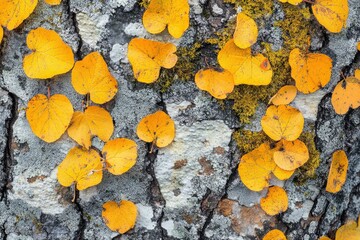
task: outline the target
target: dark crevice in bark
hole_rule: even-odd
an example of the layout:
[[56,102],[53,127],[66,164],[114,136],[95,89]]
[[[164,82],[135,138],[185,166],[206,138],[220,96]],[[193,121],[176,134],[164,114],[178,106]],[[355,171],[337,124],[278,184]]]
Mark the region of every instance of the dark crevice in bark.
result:
[[[80,203],[79,202],[79,192],[77,189],[75,193],[75,198],[74,203],[78,212],[80,213],[80,218],[78,226],[78,229],[75,235],[75,236],[74,240],[81,240],[85,239],[84,236],[84,232],[86,228],[86,220],[84,216],[84,212],[82,207]],[[74,188],[77,186],[73,186]]]
[[78,60],[82,58],[82,54],[81,50],[83,45],[83,41],[81,36],[79,26],[78,28],[78,23],[76,19],[76,13],[72,12],[70,6],[70,4],[71,0],[67,0],[65,3],[65,4],[67,8],[66,10],[72,22],[72,24],[74,28],[75,32],[77,35],[79,41],[78,42],[78,47],[76,53],[75,51],[75,55]]
[[5,228],[6,220],[1,227],[0,230],[0,231],[2,235],[2,239],[4,240],[7,240],[6,227]]
[[1,192],[0,201],[5,201],[6,204],[7,202],[7,191],[11,188],[12,176],[11,169],[14,161],[12,149],[13,130],[13,126],[18,116],[18,103],[17,101],[18,99],[14,93],[8,92],[9,97],[10,97],[12,102],[11,111],[11,115],[9,119],[7,120],[5,125],[7,128],[7,140],[6,145],[3,162],[3,170],[5,177],[5,182],[4,186],[2,186]]

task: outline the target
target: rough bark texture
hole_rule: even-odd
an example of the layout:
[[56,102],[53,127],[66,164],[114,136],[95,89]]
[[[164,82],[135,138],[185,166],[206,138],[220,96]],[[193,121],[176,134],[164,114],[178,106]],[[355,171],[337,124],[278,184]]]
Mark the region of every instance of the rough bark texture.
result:
[[[206,93],[198,90],[193,81],[174,80],[172,86],[162,93],[158,85],[144,85],[135,81],[126,56],[127,44],[134,36],[172,42],[179,46],[190,46],[210,37],[216,31],[221,29],[236,13],[232,4],[225,4],[220,0],[191,0],[191,26],[181,40],[174,40],[166,33],[155,36],[149,34],[142,28],[141,19],[144,10],[136,0],[65,0],[58,6],[50,7],[41,0],[34,13],[16,30],[6,33],[1,47],[0,70],[0,238],[5,239],[219,239],[260,239],[270,229],[275,227],[284,231],[289,239],[316,239],[322,235],[334,236],[334,231],[349,219],[356,219],[360,212],[360,109],[354,110],[343,116],[335,114],[330,102],[332,89],[341,77],[341,73],[349,75],[360,66],[360,59],[355,46],[360,39],[360,0],[349,0],[350,13],[346,28],[339,34],[328,34],[313,18],[312,23],[317,31],[313,32],[312,49],[323,52],[332,57],[334,65],[331,81],[326,88],[308,96],[300,95],[293,104],[304,112],[307,124],[315,124],[316,145],[321,155],[321,162],[314,179],[309,179],[302,185],[295,184],[293,178],[285,182],[276,181],[272,184],[284,186],[289,196],[289,210],[276,217],[267,216],[258,206],[259,200],[266,192],[255,193],[248,190],[241,182],[237,174],[237,165],[242,154],[232,137],[234,131],[245,128],[259,131],[259,120],[264,113],[264,105],[260,105],[250,125],[240,125],[239,117],[231,111],[231,101],[225,101],[224,107]],[[78,60],[96,49],[102,53],[119,84],[119,92],[114,100],[104,106],[111,112],[115,123],[114,137],[127,137],[135,140],[139,147],[139,155],[136,165],[128,172],[120,176],[105,174],[101,184],[79,193],[75,203],[71,202],[72,190],[59,185],[56,178],[57,166],[75,143],[65,135],[58,141],[52,144],[46,144],[33,135],[26,119],[24,109],[31,97],[38,93],[46,93],[49,84],[52,93],[63,93],[70,99],[76,109],[80,109],[82,97],[73,90],[70,81],[70,73],[55,78],[50,81],[38,81],[27,78],[22,69],[22,57],[29,52],[25,43],[26,35],[30,30],[40,26],[56,30],[73,49]],[[157,109],[166,110],[176,123],[176,139],[171,146],[149,154],[148,146],[136,137],[135,129],[140,119]],[[102,205],[105,201],[127,199],[137,203],[139,215],[135,228],[122,236],[106,228],[101,217]],[[345,149],[350,160],[347,181],[339,193],[333,195],[324,191],[332,152],[338,149]],[[271,22],[264,24],[259,37],[273,44],[274,48],[282,48],[281,30],[270,23],[283,18],[282,5],[276,2]],[[216,61],[216,53],[212,46],[206,44],[197,50],[202,59],[206,55],[211,64]],[[206,66],[202,60],[195,64],[197,70]],[[94,138],[93,145],[101,149],[102,143]]]

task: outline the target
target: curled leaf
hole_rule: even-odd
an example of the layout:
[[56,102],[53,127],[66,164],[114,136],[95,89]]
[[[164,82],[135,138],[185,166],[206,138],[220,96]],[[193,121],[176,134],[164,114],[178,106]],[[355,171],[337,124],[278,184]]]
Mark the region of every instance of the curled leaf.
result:
[[198,88],[202,90],[204,90],[208,92],[214,97],[220,99],[224,99],[228,96],[226,95],[232,92],[234,88],[234,83],[233,76],[230,72],[226,71],[220,72],[213,69],[209,69],[205,70],[199,70],[195,76],[195,82]]
[[332,95],[331,102],[333,106],[336,113],[339,114],[345,114],[348,112],[349,108],[355,109],[359,107],[360,105],[360,80],[357,78],[353,77],[349,77],[344,80],[340,81],[336,86],[334,90]]
[[0,25],[1,25],[7,28],[8,30],[12,30],[16,28],[26,19],[27,19],[34,10],[37,5],[38,1],[38,0],[3,0],[1,1],[0,16]]
[[288,207],[288,197],[284,189],[280,187],[276,186],[271,186],[268,190],[266,197],[262,198],[261,197],[260,204],[261,207],[267,214],[272,216],[286,211]]
[[336,193],[340,191],[346,180],[347,171],[348,167],[348,159],[345,152],[343,150],[339,150],[334,152],[332,156],[332,160],[328,177],[327,181],[326,190],[327,192]]
[[116,231],[122,234],[124,234],[135,226],[137,215],[137,208],[135,204],[130,201],[125,200],[121,200],[119,203],[112,201],[107,202],[103,204],[102,217],[107,227],[113,231]]
[[295,98],[297,94],[297,89],[295,86],[289,85],[285,85],[287,86],[283,86],[270,100],[269,103],[271,103],[278,106],[279,105],[286,105],[292,102]]
[[256,43],[258,35],[258,29],[255,21],[250,17],[245,14],[245,13],[242,12],[237,15],[237,20],[236,27],[234,35],[234,42],[239,48],[244,49],[251,47],[254,43]]

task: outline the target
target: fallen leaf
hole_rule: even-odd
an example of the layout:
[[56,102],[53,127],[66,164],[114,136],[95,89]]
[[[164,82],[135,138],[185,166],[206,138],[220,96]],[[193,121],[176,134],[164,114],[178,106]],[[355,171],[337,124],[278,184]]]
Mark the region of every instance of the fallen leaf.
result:
[[326,236],[322,236],[318,239],[321,240],[332,240],[332,239]]
[[3,38],[4,32],[2,27],[0,25],[0,45],[1,43]]
[[336,193],[340,191],[346,180],[347,171],[348,167],[348,159],[345,152],[343,150],[339,150],[334,152],[332,156],[332,160],[329,173],[327,182],[326,189],[327,192]]
[[293,5],[297,5],[303,2],[303,0],[279,0],[280,2],[285,3],[289,3]]
[[326,85],[330,81],[332,68],[332,59],[326,55],[321,53],[302,53],[299,48],[294,48],[290,53],[289,59],[289,63],[291,67],[291,77],[295,80],[297,89],[301,92],[306,94],[315,92]]
[[273,140],[278,141],[282,139],[290,141],[297,139],[300,135],[303,129],[304,123],[304,118],[301,112],[297,109],[290,106],[285,105],[281,105],[277,106],[272,105],[267,109],[266,113],[261,120],[261,125],[265,133]]
[[360,105],[360,80],[354,77],[349,77],[344,80],[340,81],[336,86],[334,90],[332,95],[331,102],[333,106],[336,113],[339,114],[345,114],[348,112],[349,108],[355,109],[359,107]]
[[288,197],[284,189],[280,187],[276,186],[271,186],[268,190],[266,197],[260,199],[260,205],[261,207],[268,215],[273,216],[286,211],[288,208]]
[[279,105],[286,105],[292,102],[295,98],[297,94],[297,88],[294,86],[290,85],[286,85],[279,89],[279,90],[268,102],[278,106]]
[[325,27],[329,31],[333,33],[337,33],[341,31],[344,26],[345,28],[349,10],[348,5],[348,0],[315,0],[314,4],[312,4],[312,11],[315,17],[321,25]]
[[171,35],[175,38],[180,38],[189,26],[189,12],[190,8],[187,0],[166,1],[160,0],[151,0],[150,3],[143,16],[143,24],[146,30],[152,34],[156,34],[161,33],[168,25],[168,30]]
[[360,225],[359,227],[360,221],[360,217],[359,219],[359,223],[357,223],[354,221],[350,221],[345,224],[338,229],[336,233],[335,240],[359,240],[360,238]]
[[175,53],[176,51],[176,46],[171,43],[163,43],[139,38],[135,38],[130,41],[128,48],[128,59],[132,66],[135,78],[140,82],[147,83],[152,83],[158,79],[161,67],[169,69],[175,66],[178,58]]
[[229,71],[234,75],[234,79],[235,85],[243,84],[252,85],[268,85],[271,81],[273,73],[270,63],[267,58],[260,54],[253,56],[250,48],[245,49],[241,49],[236,46],[233,39],[230,39],[220,51],[218,55],[218,61],[221,67]]
[[70,150],[65,158],[58,167],[57,177],[59,182],[62,186],[68,187],[72,185],[72,184],[76,184],[76,188],[79,190],[83,190],[96,185],[100,183],[102,179],[102,164],[100,156],[98,152],[94,149],[86,150],[79,147],[75,147]]
[[107,164],[107,170],[111,173],[115,175],[120,175],[126,172],[135,165],[137,157],[137,144],[133,141],[129,139],[123,138],[116,138],[118,139],[111,140],[106,143],[102,151],[102,154]]
[[24,71],[27,76],[31,78],[42,79],[46,79],[54,77],[56,75],[62,74],[70,71],[74,64],[74,56],[71,48],[63,42],[61,38],[55,31],[42,28],[38,28],[30,31],[27,37],[27,45],[33,52],[25,56],[23,60],[23,65]]
[[218,99],[224,99],[228,96],[226,95],[232,92],[234,88],[234,84],[233,75],[229,72],[225,70],[221,72],[217,71],[213,69],[209,69],[205,70],[199,70],[195,76],[195,82],[198,88],[202,90],[204,90],[208,92],[214,97]]
[[49,98],[42,94],[38,94],[31,99],[28,104],[26,111],[26,117],[33,132],[36,136],[45,141],[49,143],[58,140],[67,129],[72,117],[73,113],[73,107],[71,103],[67,97],[63,95],[59,94],[54,95]]
[[1,2],[0,15],[0,24],[5,27],[9,30],[12,30],[16,28],[26,19],[27,19],[34,10],[37,5],[38,1],[39,0],[2,0]]
[[137,208],[135,204],[130,201],[122,200],[118,203],[113,201],[109,201],[104,204],[103,203],[102,217],[107,227],[113,231],[116,231],[122,234],[124,234],[135,226],[137,215]]
[[282,140],[277,143],[277,148],[278,150],[274,152],[274,156],[273,157],[276,164],[278,166],[282,169],[289,171],[293,171],[307,162],[309,158],[309,154],[308,149],[305,144],[301,141],[296,139],[295,141],[290,141]]
[[240,12],[242,13],[238,13],[237,18],[236,28],[234,34],[234,42],[239,48],[244,49],[251,47],[254,43],[256,43],[258,35],[258,29],[255,21],[250,17],[245,14],[246,13]]
[[173,120],[165,112],[161,111],[156,112],[148,115],[143,118],[139,123],[136,130],[138,137],[142,140],[146,142],[150,142],[154,143],[157,147],[164,147],[170,144],[173,140],[175,136],[175,125]]
[[355,75],[355,79],[356,77],[359,81],[360,79],[360,69],[356,69],[354,75]]
[[90,94],[90,99],[94,102],[98,104],[102,104],[107,102],[111,100],[116,94],[118,89],[118,85],[116,80],[111,74],[108,69],[107,65],[102,56],[99,52],[93,52],[88,54],[84,59],[76,62],[71,75],[71,81],[74,88],[78,93],[83,95]]
[[61,2],[61,0],[45,0],[46,3],[50,5],[59,5]]
[[287,240],[287,239],[283,232],[277,229],[274,229],[270,231],[264,236],[263,240]]

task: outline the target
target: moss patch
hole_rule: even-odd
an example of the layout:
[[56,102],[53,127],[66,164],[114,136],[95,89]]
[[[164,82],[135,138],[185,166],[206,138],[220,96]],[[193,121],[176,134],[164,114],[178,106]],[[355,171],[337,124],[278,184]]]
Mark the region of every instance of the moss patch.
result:
[[268,142],[272,142],[272,141],[263,131],[259,132],[254,132],[247,130],[238,130],[234,132],[233,137],[237,144],[237,145],[242,153],[248,153],[258,147],[263,143]]
[[255,19],[262,18],[265,16],[270,15],[273,11],[274,6],[273,1],[274,0],[224,0],[225,3],[230,3],[235,5],[235,8],[241,7],[243,12],[249,16],[250,16]]
[[142,7],[146,9],[149,5],[150,3],[150,0],[139,0],[138,2],[141,8]]

